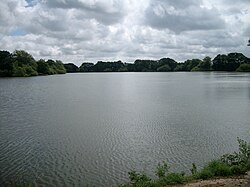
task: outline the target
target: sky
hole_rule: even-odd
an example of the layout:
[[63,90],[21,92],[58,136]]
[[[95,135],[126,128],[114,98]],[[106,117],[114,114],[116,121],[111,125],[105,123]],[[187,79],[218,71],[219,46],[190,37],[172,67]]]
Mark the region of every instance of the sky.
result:
[[37,59],[56,59],[61,60],[65,63],[71,62],[79,65],[84,62],[96,62],[100,60],[107,61],[121,60],[124,62],[133,62],[137,59],[159,59],[165,57],[172,58],[180,62],[189,59],[198,58],[202,59],[206,56],[214,57],[218,54],[234,52],[240,52],[249,57],[250,57],[250,47],[247,46],[247,42],[250,37],[250,0],[0,0],[0,50],[7,50],[11,52],[15,50],[25,50]]

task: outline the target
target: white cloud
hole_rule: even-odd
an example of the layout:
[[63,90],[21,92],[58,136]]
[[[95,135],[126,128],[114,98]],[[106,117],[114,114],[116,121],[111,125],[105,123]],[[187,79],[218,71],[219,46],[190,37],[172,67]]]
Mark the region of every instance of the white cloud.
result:
[[202,58],[207,55],[213,57],[218,53],[243,52],[250,57],[250,50],[247,46],[247,41],[250,36],[250,4],[249,0],[221,0],[217,1],[203,0],[193,0],[189,1],[179,0],[102,0],[36,0],[28,3],[24,0],[9,0],[0,2],[0,49],[12,51],[16,49],[21,49],[26,50],[37,58],[47,58],[57,59],[67,62],[73,62],[79,65],[85,61],[90,61],[95,62],[99,60],[120,60],[132,62],[138,58],[147,58],[158,59],[164,57],[170,57],[180,61],[186,60],[188,58]]

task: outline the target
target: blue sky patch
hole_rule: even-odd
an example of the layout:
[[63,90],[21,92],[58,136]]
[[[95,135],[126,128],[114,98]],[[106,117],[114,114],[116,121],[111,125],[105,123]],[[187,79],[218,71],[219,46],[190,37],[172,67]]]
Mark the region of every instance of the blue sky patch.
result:
[[29,4],[25,7],[32,7],[36,5],[36,4],[35,0],[24,0]]
[[10,32],[10,36],[23,36],[27,34],[26,31],[21,28],[18,28],[14,29],[14,30]]

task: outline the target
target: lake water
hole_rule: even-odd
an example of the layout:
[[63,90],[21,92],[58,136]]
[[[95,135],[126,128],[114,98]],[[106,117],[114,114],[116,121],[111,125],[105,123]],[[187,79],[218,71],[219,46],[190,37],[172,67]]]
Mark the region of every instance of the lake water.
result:
[[193,162],[200,167],[210,160],[228,152],[237,151],[238,146],[237,137],[250,141],[250,74],[238,73],[108,73],[72,74],[23,78],[0,78],[0,185],[6,185],[8,181],[27,180],[33,185],[46,186],[82,186],[86,184],[98,186],[111,186],[129,181],[127,172],[133,169],[144,172],[153,177],[157,162],[168,161],[172,171],[189,171]]

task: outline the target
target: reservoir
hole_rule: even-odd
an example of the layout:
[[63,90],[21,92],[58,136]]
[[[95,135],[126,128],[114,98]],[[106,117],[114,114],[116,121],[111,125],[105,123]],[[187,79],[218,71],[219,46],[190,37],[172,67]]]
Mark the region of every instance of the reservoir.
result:
[[142,171],[152,177],[158,163],[164,161],[169,163],[171,171],[188,172],[194,162],[199,168],[212,159],[216,159],[223,154],[232,152],[238,149],[237,137],[250,142],[250,73],[201,72],[175,72],[171,73],[93,73],[71,74],[22,78],[0,78],[0,187],[11,181],[28,181],[35,186],[82,186],[88,184],[92,186],[109,186],[129,182],[128,172],[132,170]]

